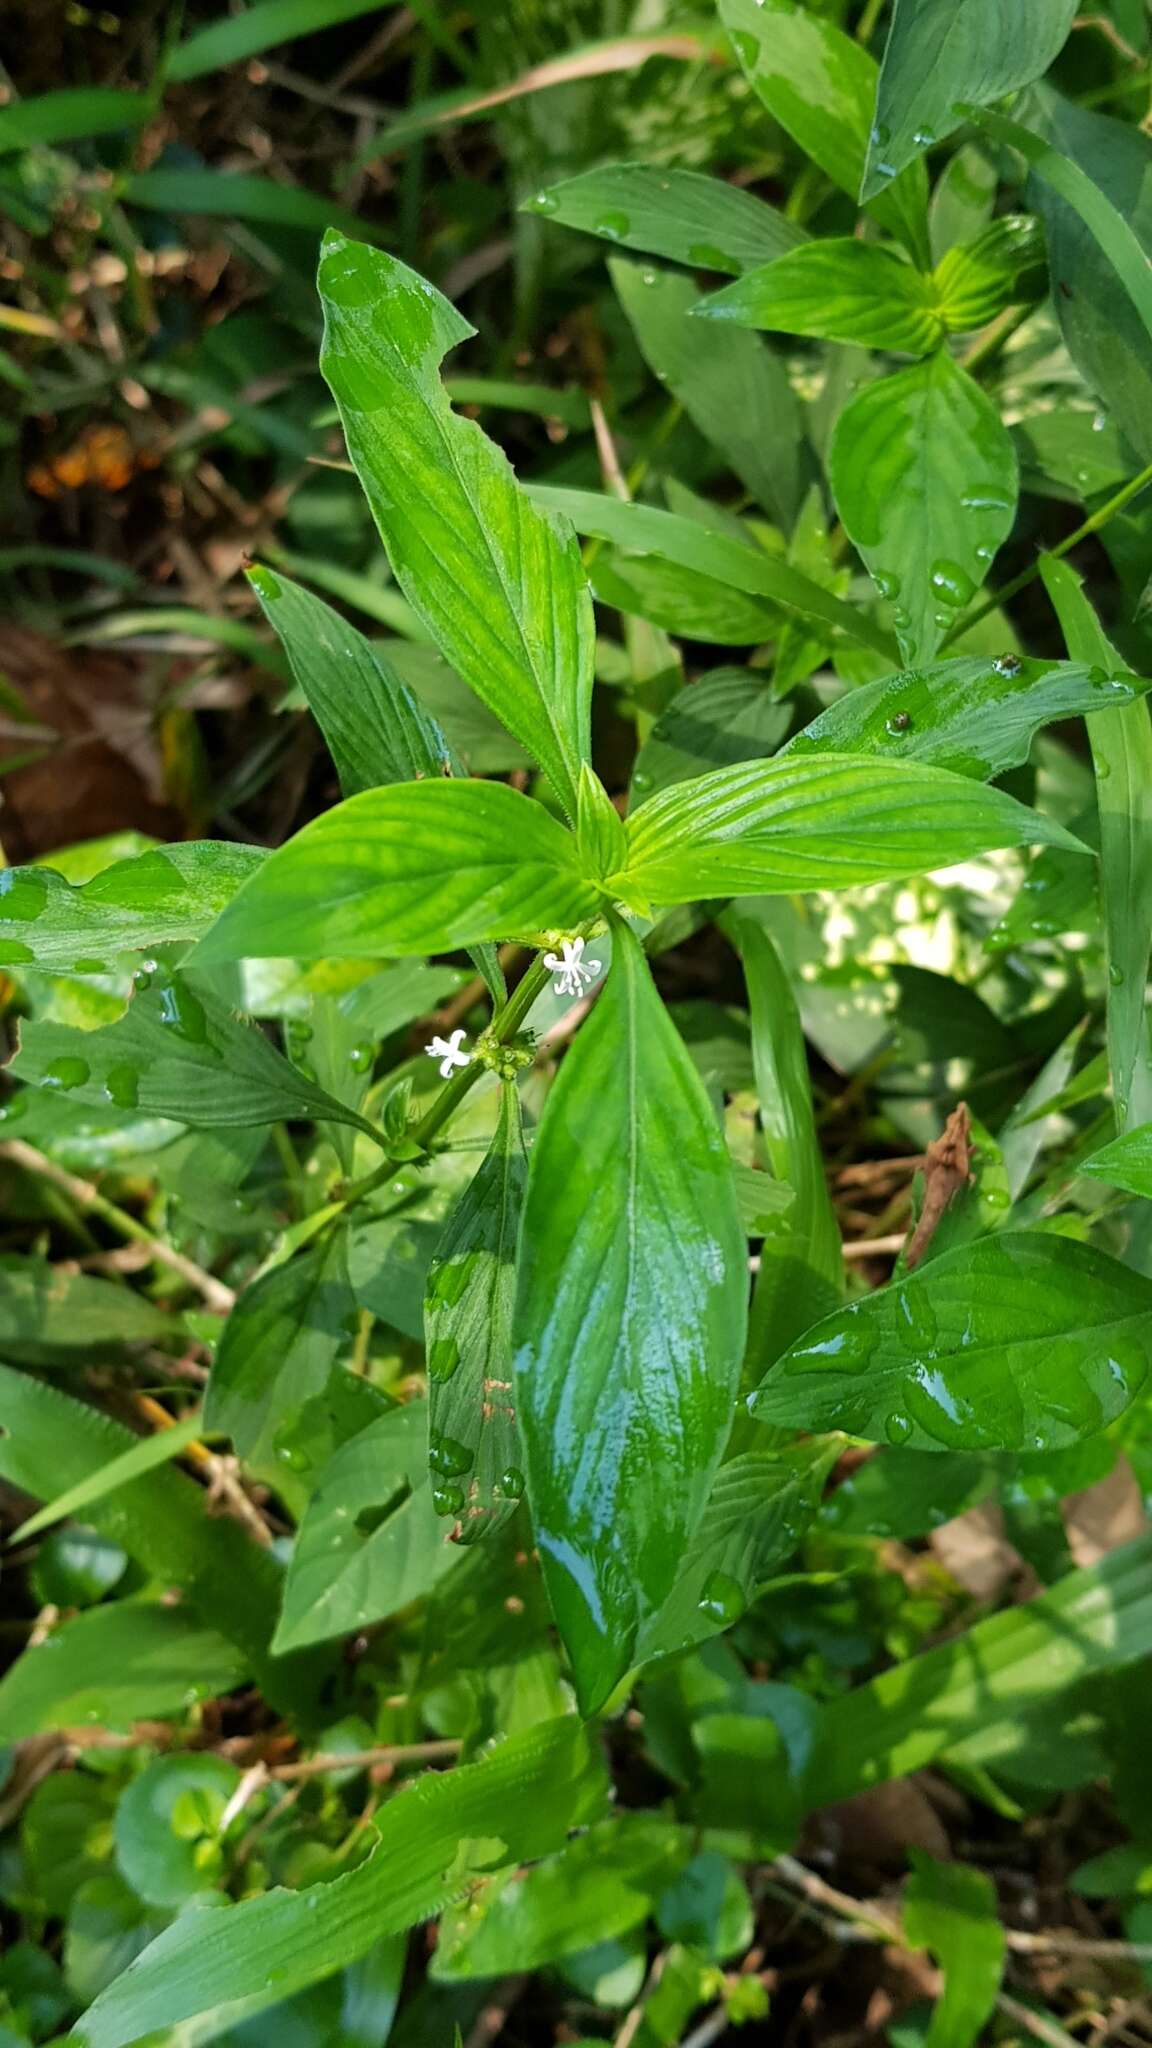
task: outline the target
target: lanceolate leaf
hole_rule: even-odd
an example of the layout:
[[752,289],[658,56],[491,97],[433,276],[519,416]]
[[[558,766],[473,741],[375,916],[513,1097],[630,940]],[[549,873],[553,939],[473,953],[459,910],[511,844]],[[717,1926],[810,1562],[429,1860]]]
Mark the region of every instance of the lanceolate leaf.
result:
[[927,661],[985,577],[989,564],[1011,528],[1018,490],[1017,460],[1011,439],[991,401],[944,349],[914,367],[867,385],[838,417],[829,455],[829,476],[838,512],[880,590],[893,603],[893,621],[906,661]]
[[1081,715],[1117,711],[1150,689],[1148,681],[1105,672],[1102,666],[1035,660],[1009,652],[997,657],[966,656],[907,671],[851,690],[785,745],[779,758],[828,752],[878,755],[888,759],[925,761],[961,774],[988,780],[1027,760],[1034,732],[1047,723]]
[[904,1925],[911,1944],[931,1949],[944,1970],[944,1988],[933,2010],[925,2048],[972,2048],[993,2010],[1002,1975],[1006,1946],[995,1886],[986,1872],[967,1865],[935,1862],[921,1850],[912,1849],[913,1873],[904,1895]]
[[986,105],[1040,77],[1057,56],[1069,33],[1077,0],[1028,0],[1024,6],[1002,6],[999,0],[897,0],[884,56],[863,189],[865,199],[889,189],[893,176],[963,122],[962,102]]
[[838,1428],[874,1440],[929,1450],[1050,1451],[1097,1433],[1128,1406],[1148,1376],[1152,1328],[1152,1281],[1091,1247],[1043,1233],[1009,1232],[961,1246],[828,1317],[791,1348],[763,1384],[751,1403],[758,1420],[816,1431]]
[[200,943],[198,958],[216,960],[244,957],[385,957],[442,951],[490,938],[531,938],[554,928],[566,929],[596,914],[601,900],[578,873],[574,839],[541,806],[504,785],[460,780],[403,784],[363,792],[318,818],[273,855]]
[[628,819],[628,885],[657,902],[676,902],[729,895],[793,893],[808,889],[845,887],[929,871],[998,847],[1040,843],[1078,846],[1061,826],[997,791],[935,767],[909,762],[898,765],[848,754],[750,763],[723,769],[659,792]]
[[655,723],[639,751],[633,768],[631,788],[636,802],[671,783],[690,779],[714,768],[773,754],[789,727],[790,707],[777,701],[759,674],[748,668],[720,668],[703,675],[676,695]]
[[[1152,727],[1146,702],[1124,707],[1115,718],[1090,717],[1087,728],[1096,770],[1100,833],[1100,872],[1109,973],[1107,992],[1108,1050],[1117,1123],[1122,1130],[1152,1119],[1152,1041],[1146,985],[1152,946]],[[1083,593],[1075,572],[1053,557],[1041,560],[1041,572],[1073,659],[1097,663],[1112,673],[1122,666]]]
[[439,377],[441,358],[474,331],[445,299],[396,259],[330,232],[325,242],[318,283],[327,318],[322,368],[340,410],[348,446],[401,586],[449,661],[542,765],[565,804],[573,808],[579,763],[588,756],[593,627],[592,609],[575,539],[564,523],[530,503],[519,489],[505,458],[474,423],[455,416]]
[[279,635],[297,681],[327,741],[346,797],[376,786],[450,773],[450,749],[439,727],[408,690],[378,648],[311,592],[268,568],[256,567],[248,573],[267,617]]
[[349,1341],[349,1324],[355,1322],[355,1305],[347,1275],[345,1233],[336,1230],[329,1238],[260,1276],[243,1292],[224,1326],[210,1376],[205,1409],[206,1428],[230,1437],[237,1453],[270,1478],[275,1475],[275,1433],[278,1425],[290,1419],[308,1399],[323,1392],[341,1347]]
[[398,1933],[438,1912],[484,1868],[533,1859],[561,1846],[569,1828],[593,1818],[603,1805],[603,1775],[580,1721],[567,1715],[500,1744],[484,1761],[441,1774],[429,1773],[393,1797],[376,1821],[377,1844],[369,1860],[344,1876],[295,1891],[280,1889],[213,1912],[183,1914],[102,1993],[74,2030],[84,2048],[126,2048],[141,2037],[239,2000],[249,2015],[355,1962],[386,1935]]
[[702,1509],[729,1428],[745,1330],[745,1250],[726,1147],[697,1074],[653,987],[638,942],[623,924],[615,926],[612,968],[603,994],[560,1069],[535,1142],[521,1243],[515,1384],[534,1522],[548,1589],[587,1714],[601,1706],[633,1660],[637,1627],[667,1597]]
[[524,209],[618,244],[690,266],[733,274],[770,261],[805,240],[803,229],[768,205],[733,184],[688,170],[621,163],[601,166],[549,187],[526,201]]
[[525,1485],[513,1394],[512,1367],[517,1238],[528,1170],[516,1082],[503,1082],[499,1123],[489,1153],[451,1213],[429,1269],[424,1311],[429,1397],[429,1455],[435,1499],[442,1512],[456,1516],[456,1540],[468,1544],[496,1528],[516,1510]]
[[79,1356],[119,1351],[124,1345],[163,1341],[177,1328],[173,1316],[135,1291],[100,1276],[66,1271],[33,1254],[0,1254],[0,1356],[41,1367],[75,1363]]
[[648,365],[755,496],[785,527],[791,527],[807,484],[807,456],[802,412],[782,359],[752,335],[735,330],[720,333],[698,325],[689,317],[701,301],[694,284],[681,274],[618,258],[608,264],[613,283]]
[[809,242],[704,299],[696,310],[699,316],[750,327],[924,355],[936,346],[945,333],[933,280],[887,248],[848,237]]
[[241,1021],[213,1000],[195,990],[184,976],[150,963],[138,973],[135,993],[123,1017],[92,1032],[52,1023],[29,1023],[11,1069],[19,1078],[69,1095],[72,1100],[163,1116],[195,1126],[243,1126],[303,1117],[348,1124],[374,1135],[374,1127],[299,1072],[256,1027]]
[[265,859],[264,849],[213,842],[170,845],[111,865],[84,885],[74,886],[49,867],[18,867],[0,870],[0,966],[35,964],[39,969],[107,973],[119,951],[196,938]]
[[[855,199],[863,177],[879,74],[874,57],[844,31],[793,0],[721,0],[720,13],[748,79],[771,113],[834,183]],[[926,179],[922,165],[916,164],[901,178],[889,180],[869,205],[876,218],[903,238],[917,257],[927,256]]]
[[1078,1170],[1143,1198],[1152,1199],[1152,1121],[1131,1129],[1079,1164]]

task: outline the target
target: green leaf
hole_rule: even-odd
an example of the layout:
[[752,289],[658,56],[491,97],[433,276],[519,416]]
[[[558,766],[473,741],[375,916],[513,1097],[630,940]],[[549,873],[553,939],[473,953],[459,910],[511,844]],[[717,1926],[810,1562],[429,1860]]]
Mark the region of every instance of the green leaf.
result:
[[923,355],[939,345],[945,330],[934,280],[890,249],[850,237],[810,241],[704,299],[695,310],[699,316],[755,328]]
[[[1152,144],[1140,128],[1075,105],[1045,86],[1029,96],[1030,121],[1052,147],[1047,157],[1029,157],[1035,172],[1029,194],[1045,224],[1053,289],[1052,301],[1068,351],[1091,390],[1104,402],[1129,444],[1147,460],[1152,454],[1152,314],[1145,277],[1152,246]],[[1022,147],[1019,134],[1012,135],[1013,146]]]
[[1088,661],[1062,662],[1036,660],[1007,652],[997,657],[963,656],[904,672],[851,690],[788,742],[778,757],[807,757],[824,751],[928,762],[957,773],[989,780],[1027,760],[1033,736],[1041,726],[1072,717],[1115,712],[1142,696],[1152,685],[1142,679],[1114,673]]
[[588,757],[593,638],[592,609],[576,542],[566,522],[538,509],[522,494],[502,453],[474,423],[454,415],[438,374],[442,356],[474,330],[427,282],[390,257],[331,233],[325,242],[318,282],[327,322],[321,366],[340,410],[348,447],[400,585],[446,657],[546,771],[565,805],[574,811],[579,764]]
[[849,1691],[825,1710],[807,1779],[811,1806],[839,1801],[870,1785],[911,1773],[950,1750],[985,1765],[1025,1756],[1032,1741],[1028,1716],[1052,1708],[1089,1674],[1120,1668],[1152,1655],[1152,1535],[1113,1550],[1097,1566],[1067,1573],[1052,1589],[1033,1600],[983,1620],[950,1641],[889,1669],[867,1684]]
[[578,871],[574,840],[541,805],[504,785],[474,781],[427,781],[362,792],[315,820],[269,858],[199,944],[197,960],[280,957],[308,960],[337,956],[371,958],[445,951],[484,939],[520,938],[530,943],[553,929],[568,929],[597,914],[602,899]]
[[958,244],[971,242],[991,222],[999,181],[996,162],[987,147],[976,142],[968,142],[951,154],[935,185],[930,202],[929,219],[932,254],[939,265],[947,253]]
[[748,668],[722,668],[708,672],[679,692],[661,713],[638,752],[633,769],[631,787],[635,802],[672,784],[695,777],[711,769],[773,754],[788,730],[792,715],[788,706],[776,700],[760,675]]
[[531,496],[566,513],[579,531],[641,554],[651,554],[746,593],[760,597],[839,630],[889,658],[894,650],[892,640],[857,608],[841,601],[803,572],[750,542],[746,544],[723,533],[711,531],[694,519],[648,506],[574,489],[534,485]]
[[567,1715],[500,1744],[482,1761],[442,1774],[429,1773],[393,1798],[376,1818],[377,1844],[370,1859],[343,1876],[293,1892],[277,1889],[215,1912],[183,1914],[96,2001],[73,2030],[83,2048],[126,2048],[141,2036],[242,1999],[246,2015],[268,2006],[354,1962],[381,1939],[431,1917],[464,1891],[477,1869],[539,1857],[560,1846],[569,1828],[592,1818],[603,1805],[603,1770],[578,1719]]
[[919,1848],[908,1851],[914,1870],[903,1895],[904,1930],[912,1946],[931,1949],[944,1971],[944,1991],[934,2007],[926,2038],[926,2048],[972,2048],[994,2009],[1003,1972],[1007,1942],[1000,1922],[996,1888],[987,1873],[965,1864],[937,1862]]
[[328,197],[259,174],[191,168],[132,171],[123,180],[120,193],[128,203],[165,214],[185,213],[236,219],[319,234],[339,229],[376,239],[381,233],[375,224]]
[[429,1269],[424,1316],[429,1395],[429,1455],[438,1505],[458,1516],[456,1540],[467,1544],[496,1529],[514,1513],[526,1486],[513,1398],[512,1363],[517,1240],[528,1169],[516,1083],[504,1082],[497,1130],[483,1162],[452,1210]]
[[795,996],[771,937],[749,918],[739,918],[734,930],[748,988],[754,1069],[760,1124],[769,1170],[778,1181],[794,1190],[795,1200],[765,1235],[751,1312],[748,1362],[754,1373],[762,1372],[788,1343],[841,1298],[843,1272],[840,1230],[828,1191],[823,1159],[814,1118],[811,1079]]
[[168,61],[165,74],[170,82],[183,83],[217,69],[236,64],[263,51],[370,13],[380,0],[257,0],[240,13],[209,22],[178,44]]
[[1152,1121],[1130,1129],[1078,1164],[1077,1171],[1099,1179],[1110,1185],[1147,1199],[1152,1199]]
[[963,101],[983,107],[1040,77],[1054,60],[1069,35],[1077,0],[1030,0],[1022,7],[1004,7],[999,0],[897,0],[880,76],[875,117],[862,189],[865,199],[889,189],[893,177],[964,122]]
[[770,261],[805,240],[803,229],[778,211],[733,184],[688,170],[656,167],[627,162],[600,166],[546,188],[525,202],[523,209],[615,243],[692,267],[736,273]]
[[180,1455],[203,1431],[203,1418],[196,1412],[167,1428],[160,1428],[152,1436],[142,1438],[128,1450],[59,1495],[12,1532],[11,1543],[25,1542],[65,1519],[76,1517],[80,1511],[99,1501],[140,1475]]
[[[863,179],[877,89],[878,67],[870,53],[844,31],[793,0],[720,0],[720,15],[751,84],[772,115],[835,184],[855,200]],[[927,259],[926,176],[919,162],[871,198],[868,208],[880,223],[901,237],[918,260]]]
[[16,1659],[0,1681],[0,1722],[7,1740],[14,1741],[45,1730],[75,1727],[91,1721],[106,1727],[127,1729],[138,1719],[175,1717],[185,1713],[191,1700],[207,1700],[229,1691],[250,1674],[245,1658],[223,1636],[178,1609],[142,1601],[122,1601],[80,1612]]
[[1018,476],[1014,446],[991,400],[943,349],[916,366],[866,385],[836,420],[829,457],[829,480],[840,517],[882,595],[893,603],[893,620],[906,661],[926,662],[982,582],[994,554],[1011,529],[1017,500]]
[[279,635],[296,680],[320,726],[335,763],[345,797],[369,788],[450,773],[450,748],[435,721],[422,708],[377,647],[305,588],[261,566],[247,572],[267,617]]
[[427,1470],[427,1413],[422,1403],[386,1413],[343,1445],[327,1464],[307,1508],[296,1539],[274,1646],[277,1654],[374,1625],[427,1593],[461,1557],[435,1507]]
[[147,93],[100,88],[82,88],[57,91],[0,106],[0,155],[35,146],[53,146],[100,135],[120,133],[141,126],[151,118],[154,110],[151,98]]
[[808,463],[802,411],[782,359],[756,338],[737,329],[719,331],[697,326],[690,317],[702,300],[691,280],[679,273],[619,258],[608,263],[613,284],[648,366],[683,407],[703,435],[719,451],[755,498],[789,529],[794,521],[808,480]]
[[213,1890],[221,1875],[221,1858],[216,1839],[227,1804],[242,1779],[238,1767],[223,1757],[209,1753],[156,1757],[125,1789],[118,1804],[114,1833],[116,1859],[121,1871],[139,1898],[152,1905],[178,1907],[198,1891]]
[[1152,1282],[1090,1246],[1039,1232],[1009,1232],[962,1245],[827,1317],[787,1352],[749,1403],[758,1421],[816,1431],[837,1428],[859,1437],[925,1450],[1051,1451],[1092,1436],[1127,1408],[1147,1378],[1152,1324]]
[[38,969],[109,972],[111,954],[197,938],[265,859],[264,849],[213,842],[191,842],[158,849],[107,866],[82,885],[74,886],[49,867],[17,867],[0,870],[0,966],[35,964]]
[[753,646],[778,637],[785,622],[778,608],[762,599],[751,597],[713,579],[654,555],[634,556],[619,550],[600,550],[589,568],[591,583],[597,600],[622,612],[647,619],[670,634],[725,646]]
[[1078,845],[1056,822],[1020,805],[1000,791],[918,762],[890,763],[846,754],[750,763],[723,769],[659,792],[629,818],[627,881],[655,902],[681,902],[729,895],[784,894],[893,880],[947,866],[993,848],[1034,843]]
[[441,1922],[432,1974],[437,1981],[453,1982],[500,1975],[507,1971],[535,1970],[602,1941],[613,1939],[644,1923],[658,1898],[683,1867],[692,1851],[689,1829],[647,1814],[625,1814],[602,1821],[559,1852],[525,1872],[482,1882],[465,1904],[449,1909]]
[[177,1326],[169,1313],[128,1287],[96,1276],[60,1270],[38,1255],[10,1253],[0,1255],[0,1351],[11,1360],[44,1367],[76,1362],[76,1354],[104,1354],[130,1344],[161,1342],[172,1336]]
[[205,1400],[205,1425],[210,1433],[229,1436],[238,1454],[269,1478],[275,1477],[275,1431],[309,1399],[324,1391],[341,1348],[349,1341],[349,1323],[355,1319],[355,1306],[347,1273],[345,1233],[339,1229],[325,1239],[259,1276],[240,1296],[221,1333]]
[[745,1248],[725,1144],[695,1069],[651,982],[639,945],[627,927],[617,923],[607,985],[559,1071],[535,1141],[521,1241],[516,1392],[535,1528],[548,1588],[586,1713],[601,1706],[632,1661],[637,1627],[667,1596],[703,1507],[729,1428],[745,1327]]
[[[944,325],[950,332],[967,333],[981,327],[1021,296],[1039,296],[1042,289],[1044,252],[1037,222],[1029,215],[1008,215],[997,218],[972,240],[947,250],[933,274],[934,293]],[[1035,276],[1036,288],[1033,294],[1031,273]]]
[[48,1022],[27,1024],[10,1071],[24,1081],[67,1094],[73,1101],[140,1111],[201,1127],[242,1127],[301,1117],[347,1124],[376,1137],[375,1127],[308,1079],[276,1049],[256,1026],[243,1022],[206,994],[198,993],[184,976],[150,962],[137,973],[135,993],[125,1013],[113,1023],[91,1031]]
[[[1152,944],[1152,727],[1146,702],[1122,709],[1115,718],[1091,717],[1086,724],[1096,772],[1100,835],[1100,872],[1108,969],[1107,1004],[1108,1053],[1117,1123],[1122,1130],[1152,1119],[1152,1038],[1146,992]],[[1072,568],[1050,556],[1041,558],[1041,573],[1073,659],[1098,663],[1113,673],[1123,665],[1101,629]]]

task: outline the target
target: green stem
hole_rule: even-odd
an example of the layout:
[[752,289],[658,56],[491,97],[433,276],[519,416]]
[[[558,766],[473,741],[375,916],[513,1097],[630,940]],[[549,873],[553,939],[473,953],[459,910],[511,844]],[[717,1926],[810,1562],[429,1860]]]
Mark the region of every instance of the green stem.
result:
[[[1054,547],[1045,551],[1050,558],[1059,559],[1067,555],[1085,538],[1099,530],[1152,482],[1152,464],[1149,464],[1084,521],[1068,536]],[[985,603],[974,612],[957,622],[941,643],[941,650],[962,636],[1030,584],[1040,573],[1040,559],[1007,583],[991,593]]]

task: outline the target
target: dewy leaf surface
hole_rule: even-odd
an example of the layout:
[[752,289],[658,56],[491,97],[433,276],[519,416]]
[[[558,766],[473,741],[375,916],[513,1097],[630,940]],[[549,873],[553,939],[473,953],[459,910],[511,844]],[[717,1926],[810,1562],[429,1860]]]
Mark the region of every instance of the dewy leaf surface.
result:
[[0,965],[33,965],[46,970],[108,971],[116,952],[196,939],[267,857],[263,849],[209,841],[170,845],[112,864],[83,885],[73,885],[47,865],[0,869]]
[[809,889],[848,887],[940,868],[994,848],[1037,843],[1079,846],[1060,826],[996,790],[928,765],[884,763],[863,757],[833,755],[750,763],[723,769],[659,792],[628,819],[628,883],[657,901],[672,902],[730,895],[794,893]]
[[321,816],[265,861],[263,868],[196,949],[198,959],[383,957],[444,951],[485,939],[532,938],[552,928],[568,928],[598,913],[601,898],[579,875],[574,840],[541,805],[502,784],[460,780],[400,784],[364,792]]
[[712,269],[733,274],[769,262],[805,239],[804,230],[772,207],[733,184],[689,170],[625,162],[599,166],[551,186],[525,202],[525,210],[614,243],[696,268]]
[[666,1598],[702,1509],[729,1427],[745,1332],[746,1252],[726,1146],[701,1082],[653,987],[640,947],[626,926],[615,926],[612,967],[603,993],[560,1069],[535,1140],[521,1243],[517,1315],[516,1394],[534,1522],[548,1589],[586,1713],[600,1707],[632,1661],[637,1627]]
[[347,444],[401,587],[447,659],[538,761],[571,811],[580,762],[588,757],[593,635],[592,607],[575,537],[564,522],[533,504],[521,491],[504,456],[475,423],[454,415],[438,373],[441,359],[474,330],[433,287],[393,257],[331,232],[325,240],[318,281],[326,320],[321,366],[341,413]]
[[948,1252],[829,1316],[790,1348],[749,1403],[758,1421],[816,1431],[840,1428],[853,1435],[915,1449],[1034,1452],[1061,1449],[1099,1431],[1127,1408],[1148,1377],[1152,1332],[1152,1281],[1088,1245],[1038,1232],[1006,1232]]
[[991,561],[1012,527],[1018,492],[1017,457],[1010,437],[990,399],[944,349],[915,366],[869,384],[844,408],[836,423],[829,454],[829,477],[839,516],[883,596],[893,603],[893,621],[906,662],[926,662],[984,580]]
[[957,128],[963,120],[962,102],[984,106],[1039,78],[1058,55],[1071,29],[1077,0],[1023,0],[1021,5],[1004,5],[1001,0],[897,0],[882,65],[863,188],[864,199],[873,199],[891,186],[892,177]]

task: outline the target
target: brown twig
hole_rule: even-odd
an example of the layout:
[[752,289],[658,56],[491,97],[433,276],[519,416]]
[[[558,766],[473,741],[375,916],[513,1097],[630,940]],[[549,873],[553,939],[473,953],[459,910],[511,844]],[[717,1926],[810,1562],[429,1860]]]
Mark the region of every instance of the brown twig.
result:
[[455,1760],[462,1745],[457,1739],[441,1739],[402,1745],[384,1745],[358,1751],[324,1753],[296,1762],[272,1767],[267,1775],[278,1782],[302,1780],[337,1770],[367,1768],[371,1766]]

